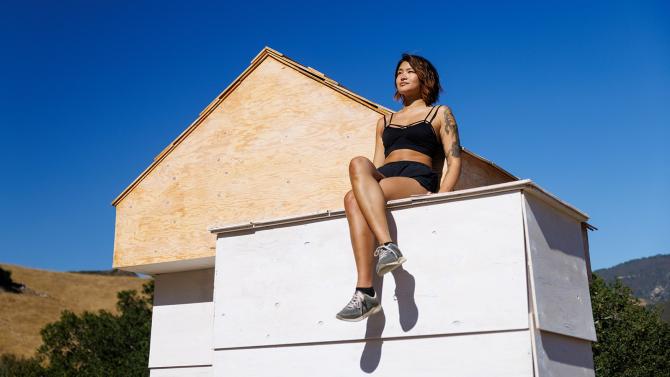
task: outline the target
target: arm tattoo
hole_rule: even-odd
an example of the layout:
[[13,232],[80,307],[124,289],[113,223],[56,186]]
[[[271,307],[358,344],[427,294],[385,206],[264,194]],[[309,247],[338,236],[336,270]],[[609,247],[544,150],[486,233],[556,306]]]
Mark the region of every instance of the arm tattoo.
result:
[[446,106],[445,113],[445,132],[448,136],[452,132],[454,141],[453,142],[450,149],[447,154],[457,158],[460,158],[460,154],[461,150],[460,140],[458,130],[458,126],[450,108]]

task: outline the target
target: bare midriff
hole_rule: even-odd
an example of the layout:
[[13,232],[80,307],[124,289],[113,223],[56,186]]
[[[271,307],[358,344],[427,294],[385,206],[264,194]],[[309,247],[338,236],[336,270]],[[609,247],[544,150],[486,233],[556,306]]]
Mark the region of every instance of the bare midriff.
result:
[[421,163],[430,166],[432,169],[432,158],[422,153],[409,149],[398,149],[391,152],[384,160],[384,164],[400,161],[413,161]]

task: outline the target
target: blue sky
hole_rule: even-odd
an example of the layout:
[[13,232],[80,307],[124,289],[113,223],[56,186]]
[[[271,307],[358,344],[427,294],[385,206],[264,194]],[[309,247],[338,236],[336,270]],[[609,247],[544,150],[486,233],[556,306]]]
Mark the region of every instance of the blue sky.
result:
[[57,270],[106,269],[111,267],[115,214],[110,202],[224,89],[265,45],[322,72],[358,94],[397,111],[401,107],[393,101],[393,67],[403,51],[430,58],[440,73],[445,91],[438,102],[451,106],[458,120],[463,145],[522,178],[528,178],[587,213],[599,230],[590,234],[592,267],[607,267],[629,259],[670,252],[670,148],[666,145],[670,137],[670,5],[667,1],[593,2],[425,2],[420,6],[412,2],[193,2],[183,3],[135,1],[24,1],[0,4],[0,107],[2,183],[0,187],[0,262]]

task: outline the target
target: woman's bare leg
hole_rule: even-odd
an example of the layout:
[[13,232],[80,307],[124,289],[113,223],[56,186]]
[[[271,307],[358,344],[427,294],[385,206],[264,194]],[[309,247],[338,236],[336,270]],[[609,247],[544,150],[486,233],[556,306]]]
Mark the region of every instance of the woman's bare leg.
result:
[[[375,236],[360,206],[353,190],[345,195],[344,201],[345,211],[349,225],[351,241],[357,269],[357,287],[372,287],[372,273],[374,241]],[[388,241],[380,241],[380,243],[391,241],[390,233],[386,219],[386,201],[407,197],[413,194],[424,194],[429,192],[414,179],[403,177],[396,177],[384,178],[375,169],[372,176],[374,180],[372,185],[382,192],[381,215],[382,224],[378,224],[388,236]],[[365,161],[354,162],[355,158],[351,164],[365,164]],[[373,218],[373,221],[378,221],[378,218]],[[368,163],[372,164],[369,160],[365,159]],[[355,166],[352,170],[359,169]],[[381,178],[378,183],[377,178]]]
[[386,200],[383,192],[378,182],[384,177],[378,172],[373,164],[368,158],[358,156],[351,160],[349,168],[350,179],[353,192],[357,203],[364,217],[367,221],[369,227],[379,243],[391,242],[391,239],[386,218]]
[[384,178],[376,169],[370,160],[364,157],[355,157],[351,162],[349,168],[352,190],[359,208],[372,232],[380,244],[391,241],[386,214],[386,201],[410,196],[414,194],[424,194],[429,192],[415,180],[407,177],[394,177]]
[[372,273],[374,241],[375,238],[358,206],[353,191],[348,191],[344,198],[344,207],[349,226],[350,237],[356,265],[357,269],[357,287],[371,287],[373,277]]

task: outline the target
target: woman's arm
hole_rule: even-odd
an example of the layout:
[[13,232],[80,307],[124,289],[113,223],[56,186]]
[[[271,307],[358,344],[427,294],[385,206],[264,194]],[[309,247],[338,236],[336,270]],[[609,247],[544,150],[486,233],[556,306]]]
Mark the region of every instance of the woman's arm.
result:
[[444,151],[448,166],[448,170],[441,182],[439,192],[445,192],[452,191],[457,182],[460,175],[461,165],[461,147],[457,124],[452,112],[448,106],[444,106],[444,110],[442,110],[443,124],[440,131],[441,140],[443,145]]
[[381,167],[384,163],[385,157],[384,152],[384,148],[382,139],[382,135],[384,128],[385,124],[384,117],[383,117],[378,120],[376,127],[375,148],[373,163],[376,168]]

